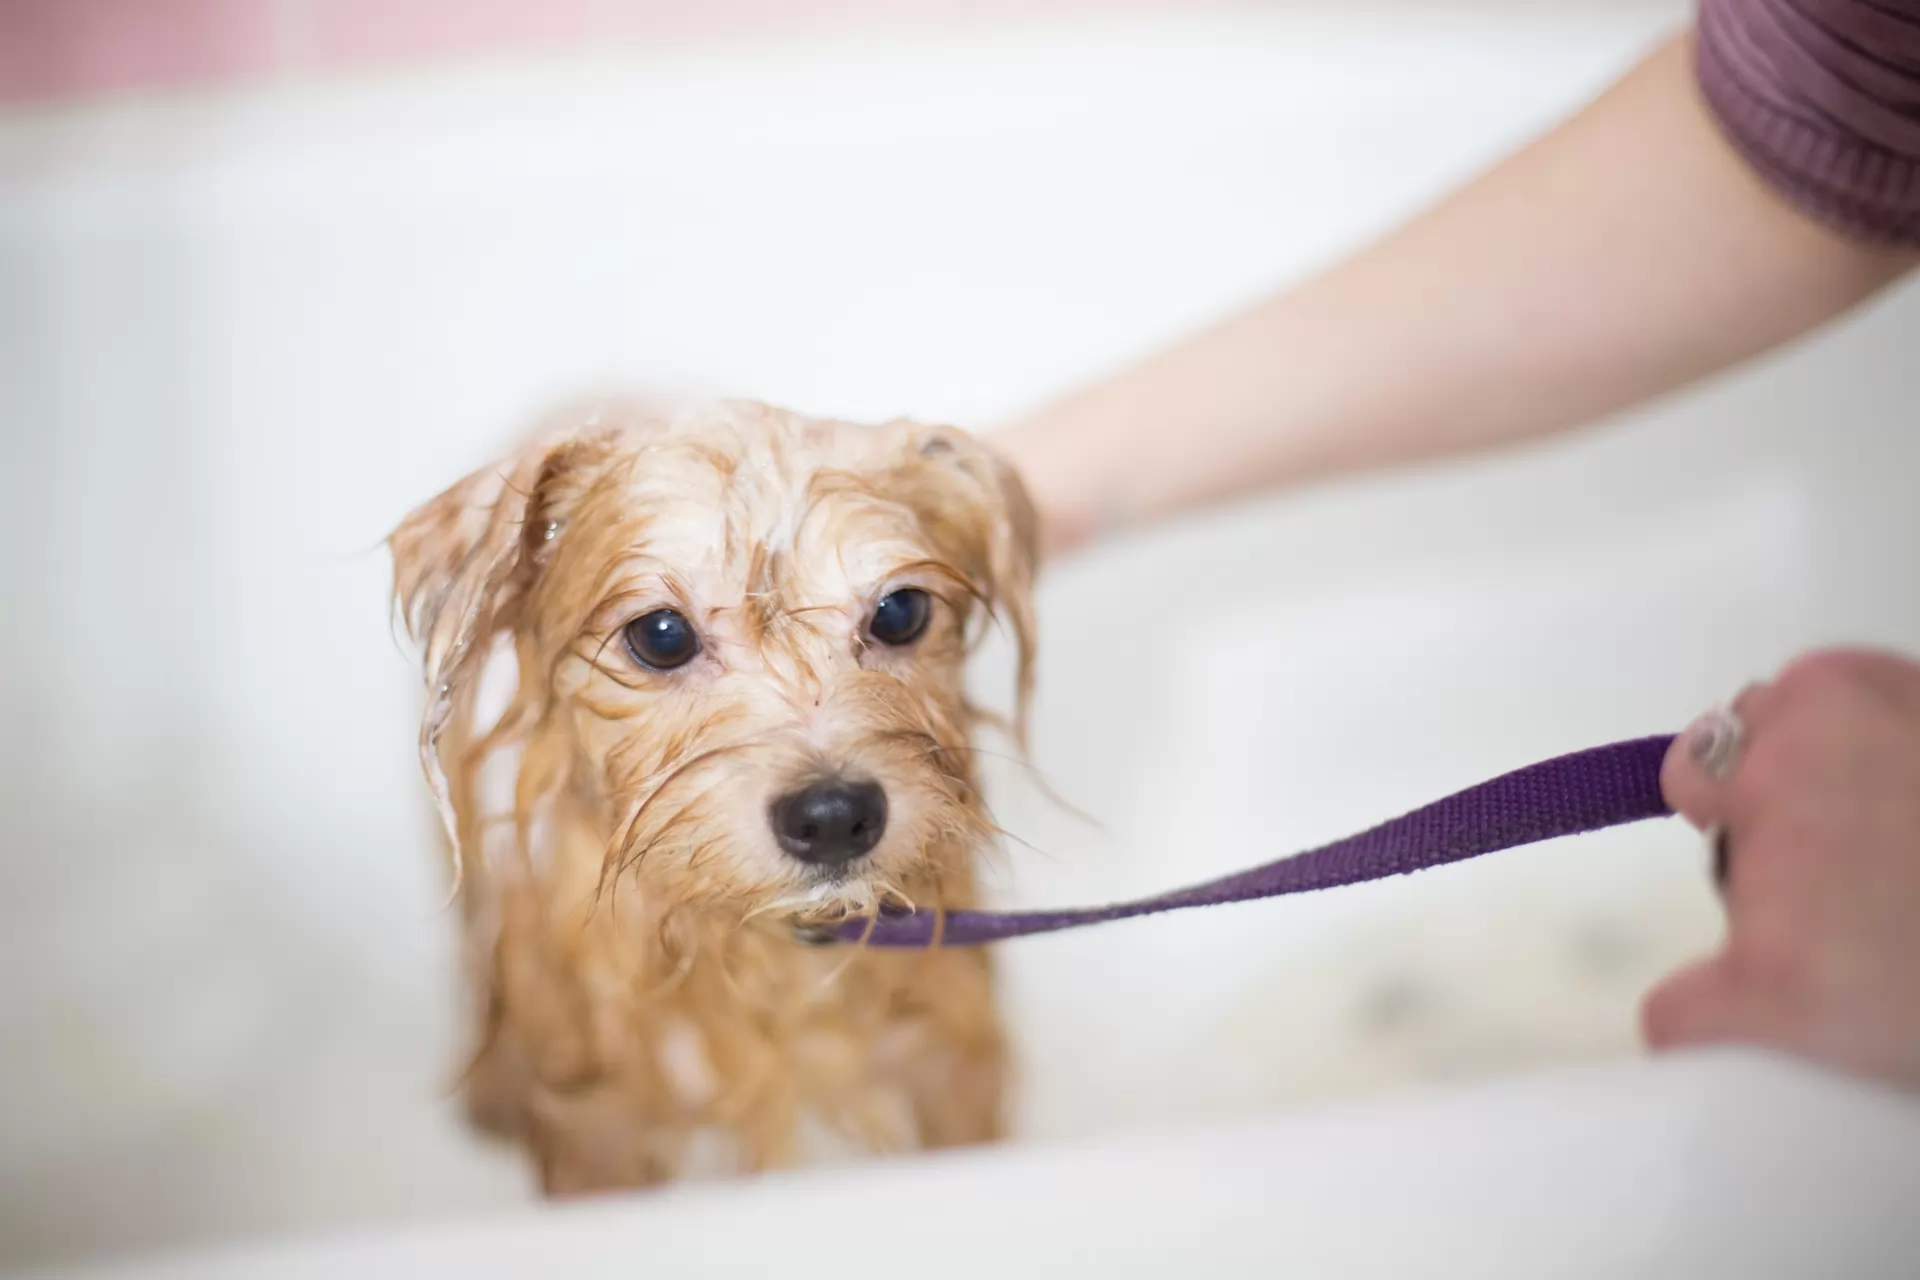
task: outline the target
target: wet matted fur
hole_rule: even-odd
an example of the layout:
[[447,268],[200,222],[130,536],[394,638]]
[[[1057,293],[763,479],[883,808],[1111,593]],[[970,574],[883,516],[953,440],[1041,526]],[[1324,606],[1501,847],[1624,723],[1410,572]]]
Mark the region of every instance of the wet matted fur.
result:
[[[475,1120],[526,1145],[555,1194],[651,1183],[698,1170],[777,1168],[833,1149],[884,1152],[989,1140],[1001,1133],[1007,1067],[988,954],[978,949],[899,952],[805,945],[792,926],[872,912],[883,901],[951,909],[975,904],[974,863],[994,834],[978,792],[970,738],[987,716],[967,699],[962,668],[987,616],[1000,618],[1017,641],[1022,712],[1033,658],[1034,516],[1013,472],[962,431],[901,422],[874,427],[811,419],[755,403],[724,403],[669,412],[604,403],[558,414],[517,453],[470,476],[412,513],[391,537],[398,610],[426,656],[422,759],[450,837],[478,1022],[465,1088]],[[768,819],[774,801],[820,778],[856,778],[885,790],[884,833],[867,854],[831,867],[785,853]],[[660,608],[677,611],[698,635],[698,654],[672,671],[649,668],[626,642],[627,624]],[[932,615],[911,644],[879,644],[870,628],[877,603],[897,591],[926,592]]]

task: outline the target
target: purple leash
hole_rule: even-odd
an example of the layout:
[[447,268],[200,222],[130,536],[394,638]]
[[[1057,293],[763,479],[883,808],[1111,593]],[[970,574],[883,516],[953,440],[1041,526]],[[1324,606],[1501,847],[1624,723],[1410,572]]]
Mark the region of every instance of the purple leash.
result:
[[1302,893],[1405,874],[1516,846],[1668,815],[1658,778],[1672,735],[1629,740],[1557,757],[1496,777],[1346,839],[1181,890],[1102,907],[1018,912],[954,911],[941,916],[934,911],[884,912],[876,919],[856,919],[807,935],[821,941],[849,941],[884,947],[975,944],[1170,911]]

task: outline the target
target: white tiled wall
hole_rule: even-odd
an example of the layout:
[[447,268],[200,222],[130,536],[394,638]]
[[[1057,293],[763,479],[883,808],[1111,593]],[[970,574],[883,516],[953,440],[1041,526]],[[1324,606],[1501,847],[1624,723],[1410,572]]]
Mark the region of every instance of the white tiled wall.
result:
[[[1580,99],[1675,19],[1679,6],[1523,9],[1322,5],[634,55],[611,53],[0,120],[0,476],[9,519],[0,790],[0,1262],[486,1205],[525,1194],[517,1164],[473,1145],[439,1103],[452,1033],[446,931],[410,743],[413,668],[388,637],[379,537],[408,506],[478,462],[549,398],[623,382],[757,395],[819,412],[936,416],[982,427],[1351,246]],[[1835,332],[1613,430],[1502,460],[1326,490],[1202,520],[1065,565],[1046,585],[1037,765],[1098,827],[1049,806],[1010,766],[996,779],[1002,818],[1040,851],[1008,850],[998,881],[1009,903],[1074,902],[1153,890],[1331,837],[1540,755],[1661,728],[1803,646],[1833,638],[1920,645],[1913,476],[1920,474],[1920,294],[1907,289]],[[1022,1130],[1047,1137],[1632,1049],[1634,996],[1664,966],[1711,941],[1716,920],[1687,834],[1659,826],[1597,836],[1391,885],[1008,945],[1003,955],[1026,1072]]]

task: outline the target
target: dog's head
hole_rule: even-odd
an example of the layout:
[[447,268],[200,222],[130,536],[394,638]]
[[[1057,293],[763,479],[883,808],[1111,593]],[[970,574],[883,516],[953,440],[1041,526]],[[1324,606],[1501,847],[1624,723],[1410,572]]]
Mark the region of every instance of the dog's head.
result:
[[939,894],[943,872],[972,852],[988,829],[976,793],[968,739],[983,714],[968,701],[962,667],[985,617],[1002,618],[1018,643],[1020,708],[1024,711],[1033,647],[1034,518],[1016,476],[963,432],[902,422],[872,428],[808,419],[756,404],[725,404],[669,415],[606,408],[569,415],[512,458],[474,474],[414,512],[392,536],[397,608],[424,651],[428,694],[421,753],[457,849],[495,865],[508,850],[530,865],[591,855],[602,888],[630,879],[651,902],[826,916],[871,910],[890,895]]

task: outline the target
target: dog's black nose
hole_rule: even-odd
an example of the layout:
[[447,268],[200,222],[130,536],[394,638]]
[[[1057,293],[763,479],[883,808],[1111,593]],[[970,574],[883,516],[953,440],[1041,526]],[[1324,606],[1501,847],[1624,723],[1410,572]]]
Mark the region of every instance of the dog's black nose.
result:
[[777,799],[770,809],[771,826],[782,849],[797,860],[816,865],[839,865],[869,853],[884,833],[888,808],[885,792],[877,783],[831,779],[819,781]]

